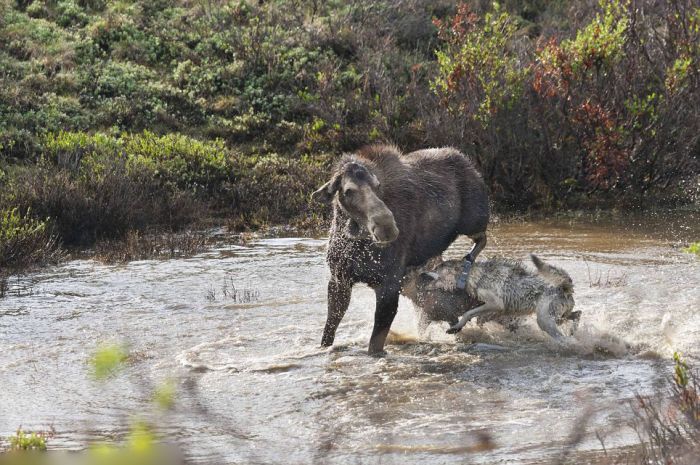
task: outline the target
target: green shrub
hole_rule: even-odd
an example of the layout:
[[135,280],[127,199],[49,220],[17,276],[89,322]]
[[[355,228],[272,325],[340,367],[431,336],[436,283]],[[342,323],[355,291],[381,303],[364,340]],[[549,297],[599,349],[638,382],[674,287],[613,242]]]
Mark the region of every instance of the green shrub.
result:
[[[108,61],[92,68],[84,78],[86,82],[86,94],[83,98],[85,105],[94,107],[98,111],[97,124],[105,126],[116,126],[120,128],[142,129],[157,126],[178,127],[177,118],[172,119],[172,112],[178,113],[179,106],[186,109],[190,106],[176,88],[158,81],[154,70],[139,64]],[[170,109],[170,102],[179,104]]]
[[52,437],[52,433],[48,432],[26,432],[19,428],[16,433],[8,438],[7,439],[10,445],[9,450],[12,451],[45,451],[47,448],[47,442],[50,437]]
[[115,158],[94,165],[89,173],[85,170],[78,174],[46,164],[19,169],[8,184],[8,195],[15,204],[40,216],[50,218],[56,232],[65,244],[91,244],[97,239],[123,237],[129,230],[141,230],[155,226],[168,229],[178,229],[206,212],[206,208],[197,205],[192,195],[167,189],[149,177],[129,172],[124,159]]
[[47,221],[37,219],[31,215],[31,211],[21,215],[19,208],[0,208],[0,270],[19,269],[35,263],[45,262],[55,256],[56,246],[56,240]]
[[61,169],[66,169],[73,172],[77,172],[81,170],[89,176],[94,174],[100,170],[97,165],[105,162],[110,159],[119,158],[123,150],[123,145],[121,140],[102,133],[90,134],[82,132],[69,132],[64,131],[57,133],[48,133],[43,142],[43,161],[51,163]]
[[85,26],[89,20],[88,16],[79,5],[72,0],[63,0],[57,2],[56,8],[58,13],[56,20],[57,24],[63,27],[78,27]]
[[227,150],[222,140],[202,141],[181,134],[173,133],[161,136],[148,131],[140,133],[112,136],[102,133],[89,134],[81,132],[67,132],[51,133],[45,138],[43,160],[62,169],[67,169],[82,176],[99,178],[103,173],[106,165],[117,160],[124,163],[129,175],[157,184],[165,188],[187,190],[194,193],[215,191],[221,184],[232,177],[231,169],[227,156]]
[[581,73],[599,71],[605,66],[610,67],[618,61],[624,51],[624,47],[630,19],[625,14],[625,8],[621,2],[607,0],[601,2],[602,10],[590,23],[577,32],[575,39],[563,41],[561,45],[564,53],[571,56],[571,73]]
[[486,124],[492,115],[499,111],[509,110],[512,102],[520,98],[528,69],[522,66],[518,56],[511,45],[517,30],[516,20],[507,12],[499,10],[497,3],[495,11],[486,13],[482,20],[472,12],[466,3],[462,3],[457,13],[448,26],[436,19],[436,25],[445,44],[444,48],[437,51],[438,74],[433,84],[435,91],[448,100],[448,108],[452,111],[466,114]]
[[20,59],[25,59],[40,57],[62,56],[72,45],[72,35],[55,24],[44,19],[30,18],[25,14],[9,8],[5,13],[5,19],[0,37],[0,44],[10,55]]
[[700,242],[695,242],[697,243],[692,243],[687,247],[683,249],[684,252],[694,254],[700,256]]
[[210,192],[216,190],[222,183],[230,178],[232,174],[227,160],[226,151],[223,141],[217,140],[204,142],[179,134],[170,134],[163,136],[159,136],[147,131],[140,134],[135,134],[121,137],[128,161],[128,166],[131,171],[150,175],[166,184],[195,192]]
[[241,216],[249,225],[258,226],[265,224],[285,222],[295,218],[312,216],[309,200],[309,196],[328,175],[328,156],[315,159],[308,157],[292,160],[273,153],[261,156],[234,156],[234,163],[236,178],[231,187],[233,197],[232,201],[235,213]]
[[115,136],[102,133],[64,132],[47,134],[43,141],[43,154],[39,165],[13,169],[11,176],[7,176],[5,203],[20,206],[52,221],[61,239],[68,244],[89,244],[100,238],[118,238],[133,230],[142,230],[156,225],[176,230],[207,211],[208,196],[227,188],[234,176],[233,164],[222,141],[201,141],[179,134],[159,136],[150,132]]

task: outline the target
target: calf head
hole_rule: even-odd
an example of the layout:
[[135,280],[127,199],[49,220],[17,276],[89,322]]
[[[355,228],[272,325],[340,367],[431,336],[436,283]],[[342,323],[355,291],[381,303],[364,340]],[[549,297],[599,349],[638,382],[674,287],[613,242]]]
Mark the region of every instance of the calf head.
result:
[[457,280],[462,271],[463,263],[461,260],[450,260],[439,263],[435,263],[433,267],[425,267],[418,276],[418,281],[422,289],[426,291],[430,291],[441,290],[453,292],[457,292]]
[[449,274],[450,264],[454,261],[443,262],[442,257],[438,256],[431,259],[422,266],[409,268],[402,282],[402,294],[410,299],[429,321],[446,321],[454,325],[462,314],[480,304],[477,300],[461,292],[456,292],[452,289],[447,289],[440,285],[438,275],[435,270],[442,270],[444,274]]
[[356,237],[360,237],[368,233],[374,243],[381,246],[388,245],[398,237],[399,233],[393,214],[381,198],[382,188],[378,179],[367,167],[360,163],[352,161],[344,164],[334,173],[333,178],[312,194],[312,198],[325,203],[331,203],[336,197],[339,206],[350,218],[347,229],[349,234]]

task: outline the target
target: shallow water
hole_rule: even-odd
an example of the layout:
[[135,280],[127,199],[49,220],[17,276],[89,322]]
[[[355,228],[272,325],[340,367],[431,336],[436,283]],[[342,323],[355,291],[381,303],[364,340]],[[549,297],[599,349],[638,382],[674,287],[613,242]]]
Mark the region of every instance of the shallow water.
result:
[[[529,319],[514,335],[492,323],[480,328],[468,325],[458,338],[445,334],[446,325],[433,324],[426,335],[417,336],[412,305],[403,298],[385,358],[365,356],[375,299],[371,289],[358,286],[332,349],[318,348],[325,316],[325,240],[301,238],[259,239],[244,245],[221,246],[189,259],[135,262],[112,267],[92,261],[73,261],[28,277],[18,284],[33,291],[0,299],[0,435],[8,436],[20,425],[27,429],[55,428],[57,435],[49,444],[56,448],[81,448],[92,442],[121,439],[135,418],[148,417],[196,463],[385,463],[541,463],[558,457],[576,425],[586,421],[587,432],[577,451],[600,450],[597,431],[608,448],[634,444],[637,436],[626,425],[632,416],[628,403],[636,393],[655,394],[666,385],[672,350],[681,350],[691,363],[700,364],[700,285],[700,258],[681,252],[680,246],[700,239],[699,217],[680,214],[669,216],[580,218],[518,222],[494,222],[483,258],[498,255],[525,259],[530,251],[569,271],[575,283],[576,307],[584,313],[574,343],[565,349],[553,345]],[[88,357],[104,340],[128,344],[132,355],[124,371],[105,383],[90,378]],[[175,411],[159,414],[152,406],[152,390],[168,378],[178,385]],[[446,254],[459,257],[469,244],[459,240]]]

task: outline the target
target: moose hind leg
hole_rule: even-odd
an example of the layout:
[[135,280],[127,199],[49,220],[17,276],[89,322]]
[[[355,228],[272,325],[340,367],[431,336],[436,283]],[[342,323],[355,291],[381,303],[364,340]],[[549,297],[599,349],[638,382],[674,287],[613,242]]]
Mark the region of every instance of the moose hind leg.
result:
[[325,347],[331,346],[334,340],[336,331],[349,305],[350,301],[352,285],[346,282],[331,279],[328,283],[328,314],[322,337],[321,345]]
[[478,256],[485,247],[487,242],[487,236],[486,231],[475,234],[469,236],[474,242],[473,246],[469,253],[465,257],[465,259],[474,262]]

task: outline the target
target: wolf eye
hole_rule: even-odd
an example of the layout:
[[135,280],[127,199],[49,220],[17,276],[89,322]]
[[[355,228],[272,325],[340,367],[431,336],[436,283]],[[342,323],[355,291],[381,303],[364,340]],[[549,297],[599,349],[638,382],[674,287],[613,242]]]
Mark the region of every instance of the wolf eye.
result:
[[345,189],[343,193],[344,196],[348,198],[352,198],[356,194],[356,190],[354,189]]

